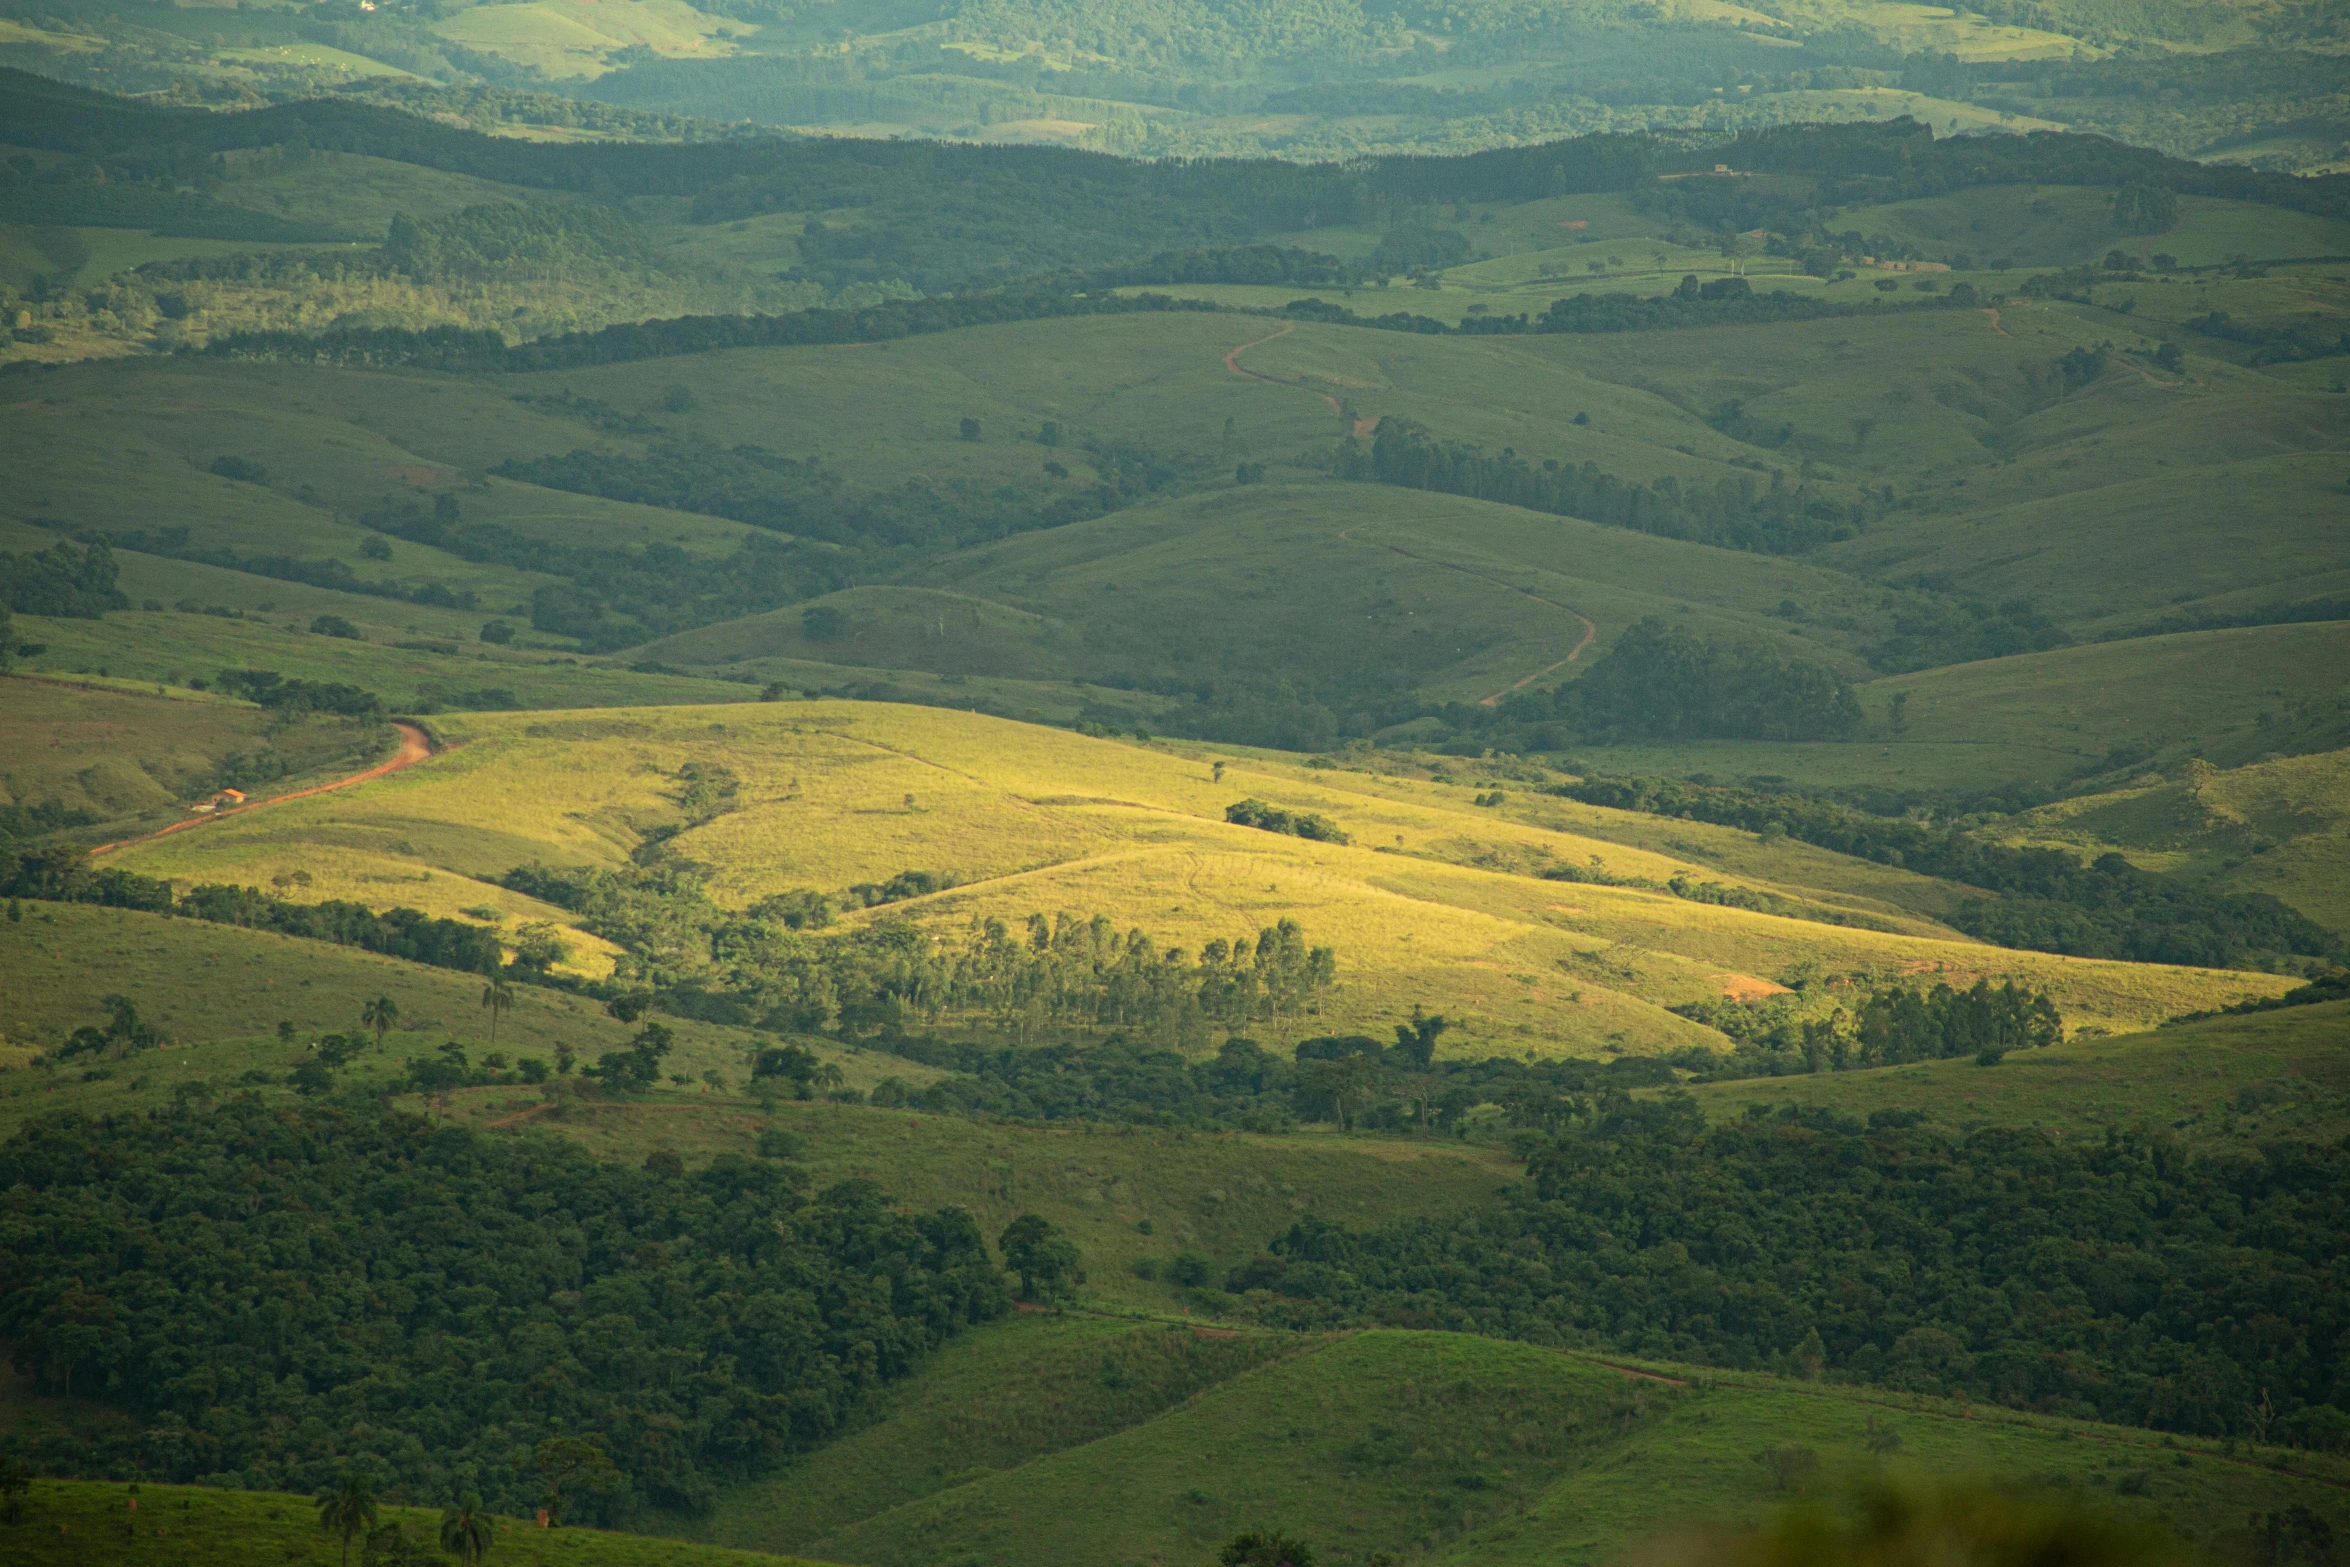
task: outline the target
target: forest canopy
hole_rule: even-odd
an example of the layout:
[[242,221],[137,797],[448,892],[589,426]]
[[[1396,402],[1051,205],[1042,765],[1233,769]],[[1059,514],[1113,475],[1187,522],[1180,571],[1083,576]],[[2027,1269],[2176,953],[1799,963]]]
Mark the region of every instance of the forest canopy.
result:
[[963,1209],[910,1213],[869,1183],[849,1182],[807,1199],[795,1167],[725,1155],[690,1175],[602,1163],[562,1138],[487,1138],[404,1114],[266,1106],[250,1095],[204,1114],[189,1108],[96,1122],[68,1115],[34,1122],[0,1146],[0,1326],[18,1371],[44,1389],[103,1400],[139,1418],[139,1433],[35,1437],[43,1462],[88,1472],[131,1463],[157,1477],[308,1493],[361,1464],[401,1495],[427,1501],[477,1490],[499,1511],[526,1514],[542,1500],[526,1458],[535,1443],[557,1435],[594,1439],[618,1471],[590,1515],[703,1509],[721,1481],[748,1477],[833,1433],[859,1395],[904,1375],[953,1333],[1006,1310],[1010,1292]]
[[1946,1395],[2204,1436],[2255,1436],[2330,1447],[2350,1425],[2337,1402],[2350,1309],[2350,1243],[2330,1194],[2350,1172],[2350,1152],[2309,1144],[2194,1155],[2164,1140],[2111,1135],[2103,1144],[2069,1144],[2036,1131],[1988,1128],[1961,1135],[1918,1124],[1915,1112],[1878,1112],[1867,1125],[1825,1110],[1754,1106],[1742,1120],[1712,1126],[1684,1095],[1642,1102],[1614,1092],[1579,1104],[1528,1162],[1529,1183],[1492,1216],[1416,1221],[1360,1230],[1305,1219],[1228,1282],[1262,1319],[1298,1328],[1362,1320],[1477,1332]]

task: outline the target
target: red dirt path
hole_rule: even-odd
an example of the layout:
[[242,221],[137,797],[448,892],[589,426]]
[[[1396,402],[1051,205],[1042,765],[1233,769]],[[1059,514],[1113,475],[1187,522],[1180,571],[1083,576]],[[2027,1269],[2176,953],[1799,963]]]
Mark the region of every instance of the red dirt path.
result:
[[403,742],[393,757],[364,771],[334,781],[180,821],[150,833],[101,845],[89,851],[94,856],[200,827],[209,823],[377,779],[420,763],[435,754],[434,744],[422,728],[406,723],[395,723]]

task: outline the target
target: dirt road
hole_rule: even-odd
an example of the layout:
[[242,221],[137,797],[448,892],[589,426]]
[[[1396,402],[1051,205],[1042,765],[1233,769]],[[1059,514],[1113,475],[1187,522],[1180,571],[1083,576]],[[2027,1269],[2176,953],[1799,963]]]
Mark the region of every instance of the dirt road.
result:
[[[1596,637],[1596,626],[1592,621],[1570,607],[1471,568],[1421,555],[1383,541],[1372,545],[1423,563],[1466,574],[1565,613],[1575,619],[1582,628],[1582,636],[1564,657],[1528,673],[1509,685],[1478,699],[1480,706],[1495,707],[1506,696],[1575,661]],[[1349,542],[1371,542],[1354,540],[1352,529],[1344,529],[1336,536]]]
[[94,856],[200,827],[209,823],[377,779],[420,763],[435,754],[433,743],[422,728],[406,723],[394,723],[401,735],[401,746],[391,758],[364,771],[334,781],[226,809],[194,816],[151,833],[100,845],[90,851]]

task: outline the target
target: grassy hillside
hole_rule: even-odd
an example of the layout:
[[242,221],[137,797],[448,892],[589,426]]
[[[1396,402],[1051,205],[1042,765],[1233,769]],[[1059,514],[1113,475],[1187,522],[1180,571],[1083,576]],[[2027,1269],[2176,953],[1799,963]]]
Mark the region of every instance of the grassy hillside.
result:
[[[1764,1448],[1808,1448],[1829,1478],[1869,1468],[1864,1441],[1874,1429],[1898,1436],[1901,1463],[1942,1472],[2007,1474],[2080,1488],[2122,1511],[2163,1516],[2200,1543],[2225,1548],[2247,1506],[2275,1509],[2303,1497],[2330,1512],[2330,1461],[2295,1459],[2296,1476],[2112,1427],[1963,1409],[1936,1401],[1656,1365],[1639,1374],[1536,1347],[1420,1332],[1359,1332],[1230,1378],[1158,1418],[886,1510],[820,1537],[811,1550],[881,1565],[931,1560],[943,1544],[976,1563],[1200,1557],[1241,1528],[1279,1526],[1342,1558],[1379,1550],[1437,1560],[1605,1562],[1651,1534],[1697,1517],[1750,1517],[1787,1499],[1758,1455]],[[747,1543],[800,1538],[796,1528],[722,1513],[716,1532]],[[988,1349],[980,1339],[953,1349],[929,1375],[945,1382]],[[972,1425],[992,1424],[983,1405]]]
[[2300,1504],[2334,1515],[2340,1479],[2332,1461],[2293,1455],[2290,1475],[2251,1457],[2196,1443],[2171,1443],[2145,1432],[2073,1420],[2030,1417],[1912,1396],[1888,1396],[1739,1374],[1693,1373],[1690,1392],[1678,1392],[1602,1457],[1545,1492],[1523,1515],[1472,1527],[1439,1561],[1604,1563],[1660,1529],[1659,1497],[1691,1498],[1681,1513],[1750,1518],[1787,1502],[1766,1455],[1793,1447],[1817,1453],[1823,1476],[1852,1478],[1873,1468],[1870,1443],[1898,1439],[1889,1468],[1940,1475],[1991,1475],[2072,1492],[2096,1508],[2162,1524],[2195,1547],[2220,1555],[2250,1547],[2254,1534],[2242,1520]]
[[22,679],[9,682],[0,736],[9,761],[0,765],[0,788],[8,803],[34,805],[54,800],[68,809],[89,811],[104,820],[172,809],[232,785],[261,792],[264,777],[276,788],[357,771],[380,757],[390,731],[327,719],[280,726],[251,704],[184,691],[169,695],[109,684]]
[[[1219,734],[1184,704],[1199,683],[1291,680],[1355,725],[1362,693],[1461,701],[1573,677],[1643,614],[1816,659],[1854,675],[1976,656],[1906,629],[2021,602],[2076,640],[2311,612],[2339,583],[2323,564],[2343,404],[2176,324],[2195,311],[2247,310],[2274,279],[2146,278],[2147,328],[2188,340],[2182,374],[2156,374],[2125,340],[2078,386],[2058,366],[2113,339],[2113,311],[2062,300],[1688,331],[1449,338],[1192,313],[1024,322],[856,346],[728,351],[528,375],[469,377],[266,364],[83,365],[50,376],[22,434],[28,482],[0,512],[109,532],[134,549],[293,558],[292,574],[345,569],[372,593],[472,596],[468,611],[271,584],[238,592],[211,567],[167,597],[171,563],[129,562],[139,600],[343,615],[376,641],[450,645],[503,662],[469,639],[485,619],[522,626],[515,648],[560,653],[589,632],[559,608],[530,624],[546,592],[610,601],[597,647],[652,638],[630,659],[828,691],[912,672],[924,698],[954,700],[942,679],[1023,682],[973,690],[973,705],[1050,717],[1083,713]],[[1390,415],[1481,446],[1694,490],[1809,482],[1827,509],[1860,507],[1861,534],[1800,559],[1772,559],[1439,495],[1328,482],[1333,443]],[[2050,774],[2066,739],[1983,711],[1927,722],[1922,701],[1902,737],[1898,758],[1841,746],[1814,759],[1692,753],[1683,770],[1855,776],[1944,787]],[[374,682],[395,703],[607,701],[627,687],[540,669],[464,670],[426,646]],[[107,632],[58,627],[44,669],[115,668],[100,642],[117,640],[144,676],[227,653],[221,626],[123,620]],[[744,445],[816,470],[762,501],[756,463],[697,497],[676,476]],[[2129,641],[2100,668],[2146,690],[2170,683],[2160,649]],[[394,515],[444,497],[464,538],[444,548]],[[1070,678],[1155,687],[1173,700],[1047,697]],[[177,544],[120,527],[121,517],[166,515],[189,531]],[[847,630],[812,638],[801,617],[810,604],[844,613]],[[209,472],[222,456],[261,466],[259,484]],[[798,527],[852,537],[848,549],[791,541]],[[1110,515],[1035,529],[1045,508]],[[512,460],[544,482],[529,485],[489,473]],[[1249,737],[1308,744],[1268,721]],[[666,585],[633,605],[631,574]],[[2043,706],[2079,705],[2061,676]],[[1244,462],[1276,483],[1232,485]],[[2098,755],[2133,735],[2092,735]]]
[[[468,889],[529,860],[580,867],[621,864],[646,828],[676,820],[674,773],[688,762],[730,766],[744,781],[737,808],[670,839],[670,852],[711,866],[713,895],[735,905],[795,886],[830,890],[918,869],[949,873],[964,885],[889,909],[958,929],[973,917],[1097,910],[1186,948],[1292,916],[1341,953],[1340,989],[1324,1009],[1324,1026],[1381,1026],[1419,1003],[1465,1020],[1451,1049],[1591,1053],[1604,1046],[1642,1052],[1710,1037],[1661,1008],[1795,972],[1995,974],[2046,986],[2075,1020],[2119,1027],[2284,986],[2280,979],[2066,959],[1953,941],[1892,907],[1876,915],[1850,891],[1774,887],[1792,918],[1690,902],[1660,891],[1539,879],[1542,866],[1599,864],[1617,878],[1715,877],[1695,862],[1548,829],[1462,803],[1461,790],[1237,757],[1219,783],[1206,758],[931,709],[813,702],[603,715],[444,718],[449,754],[389,779],[122,850],[118,863],[152,876],[262,882],[298,866],[314,876],[312,893],[378,900],[429,872]],[[1328,815],[1356,837],[1352,845],[1317,843],[1225,824],[1224,807],[1246,795]]]
[[[1519,1168],[1491,1147],[1315,1132],[1282,1135],[1202,1134],[1082,1123],[1048,1130],[861,1106],[784,1101],[768,1116],[746,1103],[669,1095],[649,1106],[571,1101],[550,1124],[593,1150],[633,1164],[660,1147],[697,1163],[719,1153],[750,1153],[763,1130],[779,1126],[802,1140],[802,1157],[819,1181],[870,1179],[909,1203],[965,1205],[991,1238],[1020,1213],[1036,1211],[1067,1232],[1085,1255],[1082,1299],[1111,1310],[1174,1313],[1188,1296],[1172,1278],[1140,1278],[1133,1269],[1146,1258],[1162,1265],[1186,1251],[1208,1257],[1219,1278],[1306,1214],[1359,1225],[1386,1216],[1444,1215],[1484,1207]],[[482,1091],[450,1095],[450,1114],[478,1125],[497,1118],[508,1095]],[[870,1052],[839,1057],[844,1063],[911,1077],[907,1062]]]
[[[295,1567],[328,1567],[342,1562],[341,1540],[320,1530],[312,1498],[271,1493],[104,1481],[38,1480],[26,1496],[22,1521],[0,1526],[0,1537],[12,1561],[39,1567],[65,1567],[97,1560],[189,1567],[226,1567],[265,1559]],[[750,1567],[786,1558],[582,1528],[540,1530],[525,1519],[496,1519],[492,1559],[538,1567]],[[380,1509],[381,1526],[398,1525],[410,1546],[437,1552],[441,1514],[438,1508],[391,1505]]]
[[[1991,1475],[2068,1489],[2123,1516],[2162,1520],[2195,1546],[2222,1556],[2252,1543],[2241,1519],[2302,1505],[2333,1514],[2338,1463],[2321,1457],[2240,1452],[2084,1422],[1972,1409],[1925,1398],[1658,1365],[1636,1373],[1529,1346],[1396,1330],[1282,1343],[1195,1336],[1179,1327],[1067,1318],[1013,1322],[959,1339],[875,1411],[876,1420],[764,1487],[728,1495],[705,1528],[749,1548],[498,1520],[493,1559],[583,1567],[793,1561],[775,1543],[852,1512],[823,1542],[834,1561],[934,1561],[943,1537],[960,1560],[979,1562],[1201,1556],[1242,1528],[1281,1526],[1334,1556],[1379,1550],[1437,1560],[1605,1562],[1654,1533],[1697,1518],[1751,1519],[1791,1500],[1756,1456],[1766,1448],[1808,1451],[1824,1486],[1877,1465],[1866,1443],[1898,1439],[1895,1470]],[[314,1565],[335,1562],[337,1542],[317,1530],[309,1498],[115,1482],[37,1481],[12,1536],[24,1562],[82,1562],[97,1548],[114,1560],[203,1564],[269,1558]],[[389,1505],[382,1516],[413,1536],[437,1533],[437,1511]],[[1204,1389],[1164,1414],[1154,1400],[1204,1380]],[[907,1483],[945,1488],[918,1502],[900,1500]],[[934,1477],[941,1451],[973,1463]]]
[[1751,1106],[1818,1105],[1863,1118],[1876,1110],[1917,1109],[1954,1128],[1982,1124],[2039,1127],[2063,1137],[2099,1137],[2109,1128],[2179,1136],[2198,1142],[2334,1141],[2350,1130],[2350,1059],[2341,1048],[2350,1005],[2331,1003],[2172,1026],[2151,1032],[2080,1038],[2040,1051],[2010,1055],[1991,1069],[1966,1061],[1933,1062],[1860,1072],[1703,1085],[1691,1090],[1712,1116],[1737,1115]]
[[1436,700],[1477,700],[1530,678],[1547,682],[1573,674],[1569,654],[1595,660],[1619,631],[1647,614],[1682,615],[1692,629],[1788,648],[1793,642],[1766,613],[1793,595],[1824,606],[1856,604],[1850,584],[1788,562],[1739,560],[1728,553],[1483,503],[1373,486],[1319,484],[1241,487],[1133,509],[968,553],[923,573],[943,596],[928,604],[862,589],[831,599],[850,619],[846,645],[809,644],[795,608],[649,645],[650,657],[704,666],[769,653],[1037,675],[1073,669],[1132,679],[1161,668],[1275,672],[1305,647],[1335,682],[1387,673]]
[[[2081,797],[2030,813],[2014,824],[2017,834],[2099,852],[2118,850],[2137,863],[2236,891],[2270,892],[2331,929],[2350,927],[2344,875],[2345,782],[2350,776],[2350,753],[2333,751],[2218,770],[2189,762],[2168,777],[2148,775],[2119,790]],[[2254,714],[2261,732],[2295,731],[2309,698],[2272,686],[2260,693],[2270,700]]]
[[1040,1313],[1018,1315],[956,1339],[927,1370],[875,1402],[863,1425],[767,1481],[729,1491],[708,1519],[679,1531],[698,1538],[789,1550],[788,1541],[817,1539],[876,1514],[1138,1425],[1271,1361],[1312,1352],[1323,1341],[1304,1335],[1195,1329],[1179,1323]]
[[[11,1001],[1,1033],[0,1122],[11,1124],[47,1109],[72,1109],[95,1115],[158,1107],[191,1083],[214,1096],[250,1088],[279,1095],[322,1033],[362,1034],[361,1007],[379,995],[393,998],[402,1014],[379,1052],[372,1045],[347,1071],[361,1085],[399,1076],[404,1060],[456,1041],[478,1059],[493,1051],[480,978],[341,947],[196,921],[84,906],[33,904],[19,921],[0,922],[0,981]],[[587,1060],[625,1046],[633,1030],[581,999],[533,988],[499,1019],[494,1050],[551,1064],[558,1044]],[[741,1030],[672,1018],[677,1044],[667,1066],[688,1079],[680,1106],[719,1095],[740,1106],[757,1040]],[[56,1046],[73,1028],[106,1022],[103,996],[125,995],[172,1044],[140,1057],[21,1070],[35,1051]],[[833,1050],[815,1045],[860,1090],[893,1073],[915,1083],[936,1075],[910,1062]],[[464,1113],[488,1120],[547,1103],[547,1092],[518,1086],[470,1091],[459,1101]],[[467,893],[511,918],[540,913],[513,895],[476,887]],[[408,887],[385,902],[413,903],[431,887]],[[291,1040],[277,1034],[280,1022],[292,1025]]]
[[[1899,789],[1967,791],[2018,782],[2062,790],[2095,779],[2128,780],[2150,765],[2175,772],[2200,757],[2225,766],[2279,753],[2331,752],[2348,737],[2340,707],[2350,624],[2325,622],[2150,636],[1974,662],[1872,680],[1858,689],[1869,723],[1855,743],[1688,742],[1620,745],[1593,755],[1611,773],[1705,774],[1729,782],[1758,776],[1811,789],[1870,784]],[[2032,818],[2031,835],[2091,841],[2060,826],[2074,807]],[[2264,890],[2257,872],[2240,883],[2244,890]],[[1898,730],[1892,704],[1905,696]],[[2329,851],[2317,833],[2320,865]],[[2280,861],[2267,874],[2287,875]],[[2322,885],[2307,894],[2324,900]]]

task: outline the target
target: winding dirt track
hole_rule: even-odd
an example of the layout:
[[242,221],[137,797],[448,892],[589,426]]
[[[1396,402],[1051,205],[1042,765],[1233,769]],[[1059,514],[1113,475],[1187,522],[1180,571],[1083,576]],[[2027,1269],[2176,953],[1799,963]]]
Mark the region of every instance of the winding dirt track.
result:
[[[1565,613],[1580,623],[1583,635],[1566,655],[1479,699],[1479,705],[1494,707],[1505,697],[1574,662],[1596,637],[1596,626],[1591,620],[1569,606],[1463,566],[1422,556],[1389,543],[1372,545],[1424,563],[1470,575]],[[1232,348],[1223,355],[1223,364],[1236,376],[1305,390],[1319,397],[1335,411],[1344,412],[1337,398],[1297,382],[1249,370],[1238,363],[1238,356],[1246,350],[1286,335],[1293,329],[1294,323],[1284,323],[1276,331]],[[1372,421],[1358,417],[1354,431],[1357,436],[1368,434]],[[1349,542],[1369,542],[1353,540],[1351,529],[1341,530],[1337,536]]]
[[[1318,391],[1298,380],[1279,377],[1247,369],[1238,363],[1238,356],[1246,350],[1286,335],[1293,330],[1294,323],[1284,323],[1278,330],[1265,336],[1237,346],[1224,354],[1223,362],[1228,370],[1236,376],[1305,391],[1323,401],[1335,412],[1344,413],[1344,406],[1331,394]],[[1353,421],[1352,432],[1357,438],[1369,435],[1374,427],[1374,420],[1359,416]]]
[[1496,707],[1501,699],[1574,662],[1596,637],[1596,626],[1590,619],[1566,605],[1471,568],[1421,555],[1391,544],[1353,539],[1353,529],[1344,529],[1337,535],[1342,541],[1367,543],[1425,564],[1466,574],[1555,609],[1574,618],[1582,627],[1582,636],[1564,657],[1530,672],[1504,687],[1478,699],[1479,705]]
[[200,827],[211,822],[247,814],[290,801],[302,799],[377,779],[420,763],[435,754],[434,744],[422,728],[406,723],[394,723],[402,737],[401,746],[394,756],[364,771],[334,781],[176,822],[155,832],[101,845],[89,851],[94,856]]
[[1274,332],[1235,347],[1224,354],[1223,363],[1230,372],[1237,376],[1273,384],[1296,387],[1320,398],[1334,411],[1343,412],[1341,405],[1337,399],[1329,394],[1318,392],[1295,381],[1246,369],[1238,363],[1238,356],[1246,350],[1289,334],[1294,329],[1294,323],[1284,323]]

